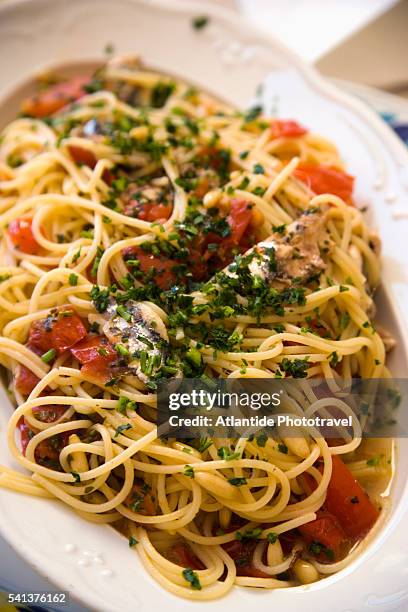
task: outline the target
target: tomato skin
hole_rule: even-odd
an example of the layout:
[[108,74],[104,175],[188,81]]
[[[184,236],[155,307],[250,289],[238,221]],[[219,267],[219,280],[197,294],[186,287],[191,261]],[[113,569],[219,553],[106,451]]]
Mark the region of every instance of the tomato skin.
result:
[[270,578],[272,576],[258,569],[254,565],[248,564],[242,565],[237,565],[237,575],[240,576],[259,578]]
[[235,539],[222,545],[222,548],[229,554],[234,561],[241,560],[247,557],[249,552],[251,552],[250,548],[241,541],[237,539]]
[[126,216],[130,216],[136,218],[149,222],[161,221],[165,221],[170,217],[173,208],[171,204],[167,204],[151,202],[140,203],[136,200],[131,200],[125,206],[123,212]]
[[21,111],[25,114],[38,118],[43,118],[53,114],[68,104],[78,99],[87,94],[84,88],[90,81],[89,77],[78,76],[64,82],[53,85],[43,92],[40,92],[24,100],[21,106]]
[[23,218],[18,218],[10,222],[7,231],[14,246],[24,253],[31,254],[37,254],[41,248],[35,239],[32,230],[32,219],[21,217]]
[[[200,235],[196,237],[192,248],[190,248],[189,261],[192,265],[193,279],[199,281],[204,279],[230,263],[233,259],[234,255],[234,251],[244,252],[250,247],[252,237],[249,232],[250,226],[252,219],[252,211],[251,204],[245,200],[235,199],[231,201],[231,207],[227,220],[231,231],[230,235],[224,238],[213,232],[204,235]],[[218,244],[219,246],[216,251],[207,249],[209,244]]]
[[[43,407],[40,406],[33,409],[34,416],[40,421],[48,423],[54,422],[62,416],[66,410],[68,406],[54,405],[47,405]],[[51,444],[50,440],[47,439],[40,442],[37,446],[35,452],[36,459],[47,459],[58,460],[60,449]],[[31,439],[38,431],[33,429],[26,424],[24,417],[20,417],[17,425],[19,429],[20,433],[21,446],[22,454],[25,455],[27,446]],[[68,443],[69,431],[62,434],[58,434],[56,438],[58,441],[58,445],[61,449]]]
[[169,552],[169,557],[171,561],[182,567],[189,568],[196,570],[201,570],[206,568],[204,566],[198,558],[186,544],[180,543],[172,546]]
[[329,484],[325,504],[325,508],[337,518],[343,529],[350,538],[357,539],[362,539],[374,524],[379,516],[379,512],[372,503],[364,490],[338,455],[332,455],[332,475]]
[[156,201],[151,195],[148,199],[143,197],[143,187],[141,193],[141,188],[136,184],[131,184],[122,196],[123,208],[123,214],[149,222],[164,221],[168,219],[171,215],[173,208],[172,204],[168,201],[159,201],[162,199],[158,193]]
[[[70,145],[68,148],[71,156],[76,163],[80,165],[84,165],[92,169],[94,169],[98,160],[93,153],[89,150],[82,147]],[[110,186],[115,178],[112,173],[109,169],[105,169],[102,174],[102,178],[106,184]]]
[[52,423],[59,419],[67,410],[67,406],[63,405],[56,405],[49,404],[33,408],[33,413],[36,418],[40,421],[47,423]]
[[[316,519],[297,528],[307,543],[317,542],[334,552],[334,561],[343,558],[349,545],[347,537],[336,517],[331,513],[324,511],[318,511]],[[320,559],[328,561],[323,552]]]
[[244,200],[233,199],[231,202],[231,208],[227,220],[231,228],[231,234],[225,242],[234,245],[239,245],[252,219],[252,206],[248,201]]
[[28,396],[38,383],[40,379],[29,369],[22,365],[20,365],[17,372],[15,380],[15,386],[18,391],[24,396]]
[[299,137],[305,135],[309,131],[297,122],[293,120],[276,119],[271,122],[270,129],[272,138],[279,138],[281,137],[286,138]]
[[87,333],[87,329],[79,316],[72,311],[69,311],[73,313],[69,316],[63,316],[54,324],[51,332],[52,336],[53,346],[57,351],[60,354],[64,352],[86,337]]
[[81,165],[85,165],[93,169],[97,162],[95,155],[88,149],[77,146],[69,145],[68,149],[71,156],[76,163]]
[[25,422],[24,417],[20,417],[22,418],[18,421],[18,428],[20,432],[20,437],[22,454],[25,456],[27,446],[33,434],[32,430],[27,426]]
[[[37,349],[43,353],[51,349],[55,349],[59,355],[72,347],[87,335],[87,330],[81,318],[71,309],[64,309],[57,313],[57,319],[51,322],[48,329],[45,323],[48,319],[42,319],[32,322],[29,334],[28,345],[35,353]],[[64,316],[62,313],[71,313],[67,316]]]
[[85,339],[70,349],[72,355],[79,361],[82,366],[81,371],[84,375],[88,376],[102,382],[110,381],[110,366],[118,357],[117,353],[107,340],[106,338],[99,336],[92,336]]
[[174,266],[178,265],[178,262],[174,260],[162,258],[145,252],[139,247],[131,247],[124,250],[123,254],[126,256],[130,255],[133,258],[140,260],[140,270],[145,273],[146,273],[153,269],[155,270],[154,281],[157,286],[164,290],[170,288],[176,281],[176,276],[173,271]]
[[338,196],[346,202],[351,203],[354,184],[354,177],[345,173],[340,170],[332,168],[328,166],[307,164],[300,164],[294,172],[294,176],[306,184],[315,194],[332,194]]
[[255,540],[247,542],[243,542],[236,539],[222,545],[222,547],[230,556],[236,564],[237,570],[237,575],[242,576],[247,576],[261,578],[270,578],[271,576],[254,567],[251,562],[254,550],[257,543]]
[[135,512],[144,515],[152,516],[156,515],[157,511],[155,502],[153,497],[150,492],[150,488],[144,483],[138,482],[134,483],[130,492],[125,502],[130,508],[134,502],[140,502],[139,506]]
[[150,204],[143,204],[140,213],[138,214],[138,218],[149,222],[153,222],[161,220],[167,220],[170,216],[172,212],[172,205],[170,204],[166,205],[161,203],[156,204],[152,203]]

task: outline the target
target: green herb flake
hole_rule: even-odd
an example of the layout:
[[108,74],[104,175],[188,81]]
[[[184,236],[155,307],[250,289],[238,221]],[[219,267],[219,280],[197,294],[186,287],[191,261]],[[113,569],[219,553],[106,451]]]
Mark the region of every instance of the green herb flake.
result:
[[52,361],[53,361],[56,356],[57,353],[55,349],[52,348],[43,354],[41,355],[41,359],[44,363],[48,364]]
[[269,532],[267,535],[267,539],[270,544],[274,544],[277,542],[278,538],[278,534],[277,534],[274,532]]
[[184,471],[184,475],[188,477],[193,479],[195,477],[194,468],[190,465],[186,465]]
[[116,428],[114,437],[116,438],[117,436],[127,430],[132,429],[132,425],[128,423],[120,425]]
[[229,478],[228,481],[231,485],[239,487],[240,486],[247,484],[247,479],[244,477],[232,477],[234,478]]
[[194,29],[198,31],[204,29],[209,23],[209,17],[204,15],[203,15],[193,18],[192,22],[192,26]]
[[225,446],[218,449],[217,453],[220,458],[226,461],[230,461],[241,458],[241,453],[232,451],[227,447],[226,448]]
[[197,590],[201,590],[202,587],[197,573],[190,568],[187,568],[182,571],[182,575],[187,582],[190,583],[192,589]]
[[126,322],[130,322],[132,320],[132,316],[130,312],[122,305],[118,305],[117,308],[117,314],[119,314]]
[[261,164],[257,163],[253,166],[253,173],[256,174],[264,174],[265,172],[264,168]]

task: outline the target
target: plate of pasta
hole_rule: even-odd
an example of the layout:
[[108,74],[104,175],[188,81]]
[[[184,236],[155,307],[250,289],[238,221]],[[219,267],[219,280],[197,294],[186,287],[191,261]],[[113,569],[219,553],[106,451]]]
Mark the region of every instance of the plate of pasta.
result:
[[[215,610],[227,603],[240,610],[259,602],[292,610],[302,605],[324,610],[365,610],[376,604],[384,611],[405,600],[403,567],[406,563],[407,492],[404,477],[408,464],[405,440],[341,433],[328,440],[303,427],[290,436],[283,432],[228,438],[200,435],[192,429],[188,439],[159,438],[156,423],[156,389],[182,379],[197,379],[211,385],[215,379],[297,379],[301,390],[292,403],[294,415],[303,415],[305,399],[313,406],[331,404],[312,384],[320,378],[333,390],[343,381],[405,379],[407,370],[405,315],[408,299],[404,276],[404,210],[395,210],[406,198],[408,154],[385,125],[363,106],[335,89],[278,44],[251,29],[237,17],[216,8],[190,8],[176,2],[6,2],[1,6],[0,39],[7,51],[0,60],[4,94],[0,102],[0,361],[1,367],[0,530],[16,550],[51,581],[92,610],[128,610],[163,604],[175,610],[209,601]],[[396,408],[400,394],[390,387],[389,400]],[[29,40],[30,56],[16,52]]]

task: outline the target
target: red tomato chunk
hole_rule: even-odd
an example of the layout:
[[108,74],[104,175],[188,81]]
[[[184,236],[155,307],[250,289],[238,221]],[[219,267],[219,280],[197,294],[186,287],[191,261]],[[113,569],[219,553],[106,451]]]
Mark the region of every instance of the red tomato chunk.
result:
[[81,342],[71,349],[71,353],[82,365],[81,371],[84,375],[94,379],[100,382],[106,382],[111,379],[110,370],[110,366],[119,357],[106,338],[99,336],[91,336]]
[[36,255],[39,252],[40,246],[35,239],[32,230],[32,219],[23,217],[14,220],[10,222],[7,232],[14,246],[24,253]]

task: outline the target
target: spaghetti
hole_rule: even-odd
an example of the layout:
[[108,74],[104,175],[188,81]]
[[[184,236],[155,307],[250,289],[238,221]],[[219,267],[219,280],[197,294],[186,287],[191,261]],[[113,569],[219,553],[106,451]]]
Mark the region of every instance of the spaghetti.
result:
[[[390,478],[389,451],[380,454],[372,441],[361,442],[359,434],[332,444],[299,428],[299,437],[173,440],[166,444],[157,437],[155,409],[157,382],[177,377],[304,378],[310,413],[320,400],[307,382],[323,376],[334,389],[339,379],[387,377],[384,343],[372,324],[374,290],[379,281],[379,243],[353,202],[353,178],[346,174],[335,146],[295,122],[264,118],[259,107],[242,114],[181,81],[142,69],[139,63],[127,58],[110,62],[92,76],[49,84],[22,104],[22,115],[3,130],[0,148],[0,224],[4,231],[0,248],[0,361],[9,373],[9,384],[16,406],[9,423],[7,438],[12,454],[31,476],[0,467],[0,485],[30,495],[60,499],[86,520],[111,524],[127,536],[150,574],[169,592],[200,601],[222,596],[236,584],[249,587],[280,588],[312,582],[345,566],[358,550],[369,529],[378,529],[383,519],[385,500],[372,485]],[[305,403],[300,396],[293,413],[303,415]]]

